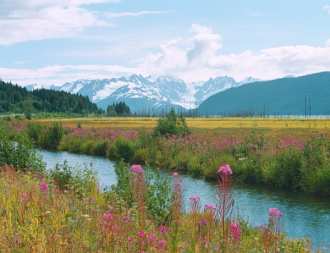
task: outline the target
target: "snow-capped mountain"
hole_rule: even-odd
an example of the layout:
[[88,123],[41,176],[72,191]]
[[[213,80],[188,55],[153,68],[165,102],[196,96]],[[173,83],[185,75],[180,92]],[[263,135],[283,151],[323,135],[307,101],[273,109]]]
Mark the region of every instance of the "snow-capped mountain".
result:
[[[77,93],[88,97],[99,106],[104,109],[110,104],[121,101],[125,101],[131,108],[135,112],[140,112],[142,111],[150,113],[168,109],[174,107],[179,110],[196,108],[201,103],[211,96],[217,93],[233,87],[239,86],[243,84],[242,82],[236,82],[233,78],[225,76],[223,77],[212,78],[205,82],[195,83],[187,83],[182,80],[168,76],[161,76],[157,77],[149,76],[145,77],[141,75],[135,74],[127,77],[123,77],[107,79],[87,80],[80,80],[63,84],[59,86],[54,85],[49,88],[64,91],[71,93]],[[40,86],[28,85],[27,89],[40,88]]]

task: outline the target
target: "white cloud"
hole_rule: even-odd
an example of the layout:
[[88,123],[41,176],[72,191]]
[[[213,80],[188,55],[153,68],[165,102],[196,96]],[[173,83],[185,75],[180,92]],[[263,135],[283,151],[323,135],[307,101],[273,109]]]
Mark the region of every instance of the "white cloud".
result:
[[34,84],[41,84],[46,86],[54,84],[63,84],[64,82],[77,80],[82,79],[93,79],[110,78],[116,76],[120,76],[132,74],[137,72],[139,70],[132,68],[114,65],[55,65],[36,69],[30,68],[0,68],[0,79],[13,82],[21,85]]
[[143,10],[145,11],[129,12],[117,12],[109,13],[108,12],[107,17],[112,18],[131,17],[136,17],[150,15],[155,15],[171,13],[173,11],[157,11]]
[[323,6],[323,10],[326,11],[330,16],[330,5],[328,4]]
[[[226,75],[231,76],[239,81],[250,76],[260,79],[273,79],[290,75],[296,76],[323,71],[330,71],[330,44],[320,47],[304,45],[298,45],[277,47],[254,51],[247,50],[240,53],[230,54],[222,52],[223,43],[220,34],[208,27],[195,24],[191,27],[189,36],[173,39],[160,45],[159,48],[151,48],[152,52],[141,59],[132,67],[128,67],[112,65],[69,65],[53,66],[36,69],[20,69],[0,68],[0,78],[17,82],[21,84],[36,83],[46,84],[61,83],[78,79],[109,78],[116,76],[138,73],[146,75],[171,75],[185,80],[190,82],[195,81],[201,81],[213,77]],[[136,48],[140,48],[138,44]]]
[[330,70],[330,46],[320,47],[316,47],[303,45],[278,47],[255,51],[246,51],[236,54],[225,54],[221,52],[222,45],[221,40],[221,36],[210,28],[198,25],[193,25],[191,31],[191,36],[171,41],[162,45],[157,53],[150,54],[141,61],[140,68],[144,73],[161,74],[170,74],[184,79],[188,81],[198,81],[221,75],[228,75],[240,80],[250,76],[261,79],[271,79],[291,75],[300,75],[314,72]]
[[2,0],[0,3],[0,45],[6,45],[33,40],[39,40],[53,38],[70,37],[90,27],[103,26],[109,25],[109,22],[103,19],[93,12],[83,7],[86,5],[113,2],[118,2],[118,0],[32,0]]
[[329,38],[326,42],[326,46],[329,47],[330,47],[330,40]]

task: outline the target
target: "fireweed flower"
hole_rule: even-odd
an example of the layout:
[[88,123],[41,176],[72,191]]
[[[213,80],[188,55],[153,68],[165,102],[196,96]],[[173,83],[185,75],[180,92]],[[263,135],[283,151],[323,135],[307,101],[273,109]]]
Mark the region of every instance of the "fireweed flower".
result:
[[138,164],[133,164],[130,169],[132,173],[137,174],[143,174],[144,171],[142,166]]
[[161,225],[159,228],[159,232],[163,234],[165,234],[169,232],[169,228],[167,226]]
[[111,223],[112,219],[113,221],[113,216],[111,212],[109,211],[108,211],[104,213],[102,217],[102,219],[105,224],[107,224]]
[[157,239],[157,238],[154,234],[150,233],[151,234],[147,234],[147,236],[146,236],[149,243],[152,243],[156,241]]
[[165,250],[166,248],[166,244],[168,243],[164,240],[162,239],[158,241],[158,247],[156,247],[160,250]]
[[205,204],[204,209],[206,211],[210,211],[214,212],[216,210],[216,206],[212,204]]
[[225,164],[223,165],[221,165],[218,169],[218,174],[222,175],[223,176],[228,176],[232,175],[232,170],[230,166],[231,165]]
[[195,205],[199,203],[200,199],[201,198],[197,195],[193,195],[195,196],[191,196],[189,199],[192,205]]
[[240,225],[237,223],[231,223],[230,226],[230,233],[232,237],[235,241],[239,241],[240,239],[241,234]]
[[269,208],[268,213],[269,213],[269,217],[272,218],[277,218],[277,219],[282,217],[283,215],[283,214],[279,209],[275,208]]
[[138,237],[142,239],[146,237],[146,233],[143,231],[139,231],[138,233]]
[[21,198],[20,198],[22,203],[26,204],[29,200],[30,198],[30,196],[28,192],[24,192],[21,194]]
[[39,188],[41,192],[47,192],[48,190],[48,185],[45,181],[41,181],[39,184]]

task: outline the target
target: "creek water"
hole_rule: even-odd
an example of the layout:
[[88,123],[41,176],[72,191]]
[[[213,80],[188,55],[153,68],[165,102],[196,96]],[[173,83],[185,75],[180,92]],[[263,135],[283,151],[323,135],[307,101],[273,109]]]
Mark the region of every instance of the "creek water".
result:
[[[268,217],[268,208],[273,207],[279,208],[284,214],[281,222],[282,230],[291,238],[298,238],[307,237],[311,239],[314,248],[320,248],[330,252],[330,201],[327,199],[317,199],[314,197],[307,197],[303,195],[265,190],[258,187],[234,186],[232,191],[235,202],[235,208],[234,215],[238,215],[254,226],[260,226],[267,223]],[[54,168],[57,163],[63,163],[65,160],[71,166],[79,168],[90,166],[96,171],[101,188],[108,187],[116,183],[117,179],[114,169],[114,163],[105,158],[61,152],[52,152],[41,150],[39,151],[48,169]],[[182,176],[183,194],[185,205],[188,207],[189,197],[193,195],[200,195],[202,206],[207,203],[211,203],[216,204],[217,198],[217,186],[200,179],[196,179],[189,176]],[[170,175],[163,173],[165,177]]]

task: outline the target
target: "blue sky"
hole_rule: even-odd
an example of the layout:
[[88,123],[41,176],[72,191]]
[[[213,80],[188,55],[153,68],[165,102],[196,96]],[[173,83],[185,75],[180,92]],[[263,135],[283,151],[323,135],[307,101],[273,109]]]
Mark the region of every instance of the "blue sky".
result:
[[262,79],[270,79],[288,75],[299,75],[321,71],[330,70],[330,0],[270,0],[266,1],[262,0],[206,0],[202,1],[174,0],[159,1],[151,0],[0,0],[0,78],[24,84],[32,83],[49,84],[85,78],[106,78],[134,73],[140,73],[146,75],[171,75],[191,82],[198,81],[221,75],[228,75],[240,80],[250,76]]

